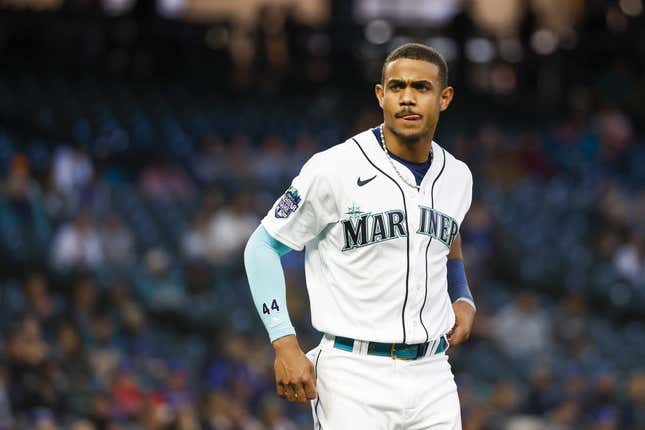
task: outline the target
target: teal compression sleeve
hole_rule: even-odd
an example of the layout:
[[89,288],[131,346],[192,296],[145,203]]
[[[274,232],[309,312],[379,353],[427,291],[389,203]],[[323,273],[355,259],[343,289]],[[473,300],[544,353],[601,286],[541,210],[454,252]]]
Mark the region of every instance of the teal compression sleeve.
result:
[[244,261],[248,280],[252,296],[258,313],[269,335],[271,342],[279,338],[296,333],[290,320],[286,304],[286,291],[285,280],[280,259],[281,256],[291,251],[292,249],[273,238],[261,224],[249,238],[244,253]]

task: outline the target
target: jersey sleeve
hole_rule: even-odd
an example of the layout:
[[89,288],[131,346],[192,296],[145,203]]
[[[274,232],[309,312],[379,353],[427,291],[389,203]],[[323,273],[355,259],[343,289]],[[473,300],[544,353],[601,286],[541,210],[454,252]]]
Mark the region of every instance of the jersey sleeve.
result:
[[262,224],[271,236],[291,248],[297,250],[302,250],[307,242],[313,239],[329,224],[337,220],[335,199],[332,189],[331,177],[323,171],[321,164],[320,153],[312,157],[303,167],[297,177],[293,179],[291,185],[285,192],[274,204],[262,221]]

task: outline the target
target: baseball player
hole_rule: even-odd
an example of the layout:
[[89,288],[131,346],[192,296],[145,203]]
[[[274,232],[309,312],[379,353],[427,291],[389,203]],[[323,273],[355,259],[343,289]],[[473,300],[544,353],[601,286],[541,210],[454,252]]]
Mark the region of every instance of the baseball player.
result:
[[[275,370],[278,395],[294,402],[311,402],[315,428],[328,430],[351,429],[461,429],[459,399],[446,352],[449,345],[459,344],[469,337],[476,309],[467,284],[458,230],[471,204],[472,176],[467,166],[432,140],[441,111],[448,107],[455,91],[447,83],[447,63],[436,50],[421,44],[406,44],[393,51],[384,62],[380,83],[375,86],[376,97],[383,112],[384,122],[310,158],[282,197],[278,199],[249,240],[245,252],[245,264],[253,299],[276,353]],[[324,334],[319,346],[305,355],[299,345],[287,312],[284,277],[279,256],[303,248],[313,327]]]

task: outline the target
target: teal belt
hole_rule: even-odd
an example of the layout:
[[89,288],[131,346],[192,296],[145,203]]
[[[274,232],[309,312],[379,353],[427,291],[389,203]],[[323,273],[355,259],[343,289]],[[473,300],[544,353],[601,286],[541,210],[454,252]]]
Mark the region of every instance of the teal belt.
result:
[[[448,348],[448,343],[443,335],[438,341],[415,344],[391,343],[369,342],[367,353],[369,355],[383,356],[409,360],[414,360],[424,356],[430,346],[439,342],[433,354],[439,354],[444,352]],[[354,339],[343,337],[335,337],[333,346],[335,348],[347,351],[353,351]]]

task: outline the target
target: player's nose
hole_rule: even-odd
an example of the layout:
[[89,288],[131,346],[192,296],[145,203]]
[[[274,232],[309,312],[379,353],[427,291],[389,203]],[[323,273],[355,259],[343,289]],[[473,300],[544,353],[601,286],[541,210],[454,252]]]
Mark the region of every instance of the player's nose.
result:
[[405,89],[405,90],[401,92],[401,96],[399,101],[400,105],[404,106],[413,105],[416,103],[415,101],[413,92],[408,88]]

